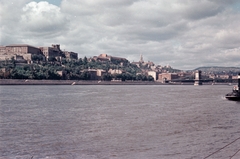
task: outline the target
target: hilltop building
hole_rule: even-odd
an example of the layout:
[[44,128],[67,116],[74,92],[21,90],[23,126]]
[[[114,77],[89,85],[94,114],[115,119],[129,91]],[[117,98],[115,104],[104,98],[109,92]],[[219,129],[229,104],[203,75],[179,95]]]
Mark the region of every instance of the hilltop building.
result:
[[108,54],[101,54],[98,56],[94,56],[93,59],[99,61],[109,61],[116,60],[125,61],[129,61],[125,58],[117,57],[106,55]]
[[60,46],[59,44],[56,45],[52,45],[52,47],[36,47],[26,44],[15,44],[11,45],[5,46],[0,46],[0,60],[2,60],[2,61],[7,59],[9,60],[13,58],[16,60],[20,60],[31,61],[33,55],[39,55],[45,57],[44,59],[48,59],[50,57],[65,57],[71,59],[78,59],[78,54],[73,52],[63,51],[61,51]]
[[32,59],[32,55],[43,55],[40,49],[36,47],[30,45],[24,44],[13,44],[15,45],[1,46],[0,49],[0,60],[4,60],[14,58],[14,59],[18,59],[20,58],[26,60],[30,60]]
[[40,47],[40,49],[44,55],[44,56],[48,58],[51,57],[64,57],[68,59],[78,59],[78,54],[73,52],[66,51],[62,51],[60,48],[60,45],[58,44],[54,45],[51,46],[53,47]]
[[63,51],[63,53],[67,59],[78,59],[78,53],[66,51]]
[[155,68],[155,64],[153,62],[147,61],[149,62],[144,62],[142,54],[141,53],[139,62],[132,62],[132,64],[134,64],[138,66],[140,69],[143,65],[143,67],[152,68],[150,69],[154,68],[153,69]]
[[93,59],[96,61],[101,61],[101,62],[105,61],[116,62],[121,64],[122,65],[126,64],[128,61],[126,58],[117,57],[106,55],[108,54],[101,54],[98,56],[93,56],[92,60]]
[[58,57],[62,56],[62,51],[60,49],[60,45],[52,45],[52,47],[40,47],[40,49],[44,55],[44,56],[48,58],[51,57]]

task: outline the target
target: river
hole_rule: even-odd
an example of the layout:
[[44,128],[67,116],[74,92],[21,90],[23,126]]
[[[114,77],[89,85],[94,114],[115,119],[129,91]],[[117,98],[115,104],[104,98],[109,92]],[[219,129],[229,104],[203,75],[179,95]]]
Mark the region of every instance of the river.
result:
[[[116,86],[112,85],[94,85],[84,86],[80,85],[68,86],[51,85],[39,86],[28,85],[24,86],[0,86],[0,159],[65,159],[197,159],[203,158],[209,155],[211,159],[225,159],[230,157],[240,149],[240,140],[237,140],[240,136],[240,102],[229,101],[224,98],[225,94],[231,91],[232,87],[225,85],[205,85],[201,86],[181,85],[120,85]],[[212,155],[211,154],[235,140],[236,140],[236,141],[220,151]]]

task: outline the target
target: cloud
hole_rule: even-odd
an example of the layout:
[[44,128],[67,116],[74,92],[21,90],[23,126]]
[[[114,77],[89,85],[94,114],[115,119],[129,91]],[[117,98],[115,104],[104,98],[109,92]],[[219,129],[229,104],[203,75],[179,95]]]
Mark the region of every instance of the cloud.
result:
[[[8,44],[12,42],[14,38],[16,42],[22,41],[17,37],[19,37],[18,32],[19,34],[19,29],[21,26],[20,24],[19,26],[20,17],[18,16],[22,14],[22,6],[23,6],[29,1],[27,0],[20,0],[16,1],[2,0],[0,2],[0,40],[1,44]],[[15,32],[15,38],[14,36],[13,32],[14,34]]]
[[1,28],[1,34],[2,32],[1,40],[3,44],[16,43],[29,43],[29,44],[33,43],[32,45],[41,43],[41,40],[47,41],[47,39],[51,39],[52,42],[54,38],[57,38],[62,35],[62,33],[65,29],[67,32],[67,20],[61,12],[60,8],[45,1],[37,3],[35,2],[30,2],[26,0],[21,0],[16,3],[3,2],[2,13],[9,13],[9,9],[11,14],[4,14],[2,21],[3,24]]
[[45,1],[36,2],[28,0],[20,0],[13,4],[7,0],[2,0],[0,5],[1,21],[1,45],[13,43],[26,43],[37,46],[41,45],[48,46],[54,43],[60,43],[62,49],[78,52],[80,57],[89,57],[105,53],[115,56],[125,57],[130,61],[138,61],[141,53],[146,61],[152,61],[156,64],[164,65],[169,64],[175,68],[184,69],[193,69],[200,66],[209,66],[213,65],[224,66],[239,66],[238,59],[240,38],[238,36],[240,32],[239,25],[240,13],[237,6],[240,6],[237,0],[231,0],[227,1],[223,0],[216,1],[212,0],[160,0],[104,0],[62,0],[61,5],[57,6]]
[[39,36],[43,36],[47,34],[47,36],[55,35],[53,36],[55,36],[61,33],[62,30],[66,27],[67,21],[64,15],[60,12],[60,8],[47,2],[40,2],[38,3],[34,2],[30,2],[24,7],[23,8],[23,13],[21,17],[21,26],[30,34],[35,34]]

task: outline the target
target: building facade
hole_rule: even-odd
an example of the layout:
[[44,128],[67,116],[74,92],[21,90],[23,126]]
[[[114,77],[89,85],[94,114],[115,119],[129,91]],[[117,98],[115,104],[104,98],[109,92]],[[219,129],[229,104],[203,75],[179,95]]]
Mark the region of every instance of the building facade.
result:
[[110,69],[109,68],[108,73],[113,74],[122,74],[123,72],[123,70],[117,69]]
[[99,56],[95,56],[92,58],[96,61],[108,61],[120,63],[122,65],[123,65],[129,61],[125,58],[118,57],[110,56],[106,54],[100,54]]
[[179,77],[177,73],[162,73],[158,75],[158,80],[163,83],[167,82],[168,81],[175,80],[173,79],[178,79]]
[[31,61],[33,55],[40,55],[46,57],[43,59],[47,59],[50,57],[55,57],[53,58],[61,57],[65,57],[69,59],[78,59],[78,53],[71,52],[65,51],[61,51],[60,46],[59,44],[53,45],[51,46],[53,47],[35,47],[30,45],[24,44],[15,44],[17,45],[0,46],[0,59],[1,61],[9,59],[7,60],[9,60],[13,58],[16,60],[24,60]]
[[78,53],[66,51],[63,51],[63,53],[67,59],[78,59]]
[[62,55],[62,51],[60,49],[60,45],[56,44],[58,45],[52,45],[52,47],[40,47],[40,49],[46,58],[53,57],[61,57]]
[[158,80],[157,72],[155,71],[148,71],[148,76],[152,76],[154,79],[154,81]]
[[30,60],[32,59],[32,55],[43,55],[40,49],[36,47],[24,44],[13,45],[3,46],[0,47],[0,60],[4,60],[14,58],[16,61],[20,56],[25,60]]

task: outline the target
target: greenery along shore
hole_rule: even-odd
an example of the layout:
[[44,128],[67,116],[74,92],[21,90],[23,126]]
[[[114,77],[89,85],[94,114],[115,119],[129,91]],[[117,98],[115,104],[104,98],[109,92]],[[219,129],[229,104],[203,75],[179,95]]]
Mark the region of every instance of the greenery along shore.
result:
[[[25,63],[17,61],[13,58],[9,60],[1,61],[0,64],[0,78],[3,79],[47,79],[60,80],[58,79],[67,80],[92,80],[92,76],[91,71],[99,69],[104,71],[105,73],[100,76],[99,78],[94,80],[105,80],[109,81],[113,79],[125,81],[125,80],[150,81],[154,80],[152,76],[148,76],[146,72],[152,69],[145,65],[138,66],[127,61],[116,60],[106,61],[97,61],[93,59],[84,57],[85,58],[79,58],[78,60],[62,58],[61,59],[53,58],[49,58],[46,62],[42,57],[37,55],[32,55],[32,62]],[[109,73],[109,70],[121,70],[121,73]],[[171,68],[163,67],[167,71],[172,72],[176,71]]]

